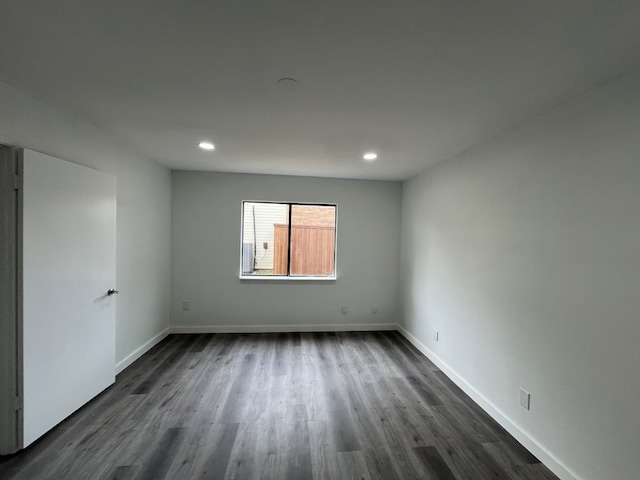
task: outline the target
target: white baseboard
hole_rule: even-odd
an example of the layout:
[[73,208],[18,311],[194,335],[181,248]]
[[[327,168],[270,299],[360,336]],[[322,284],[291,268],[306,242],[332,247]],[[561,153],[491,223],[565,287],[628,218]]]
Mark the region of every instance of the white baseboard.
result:
[[485,412],[495,420],[546,466],[562,480],[583,480],[578,475],[565,465],[534,438],[514,422],[468,382],[454,371],[451,367],[428,348],[413,335],[401,326],[398,326],[398,331],[430,360],[481,407]]
[[293,325],[217,325],[195,326],[172,326],[169,333],[176,334],[215,333],[260,333],[283,332],[326,332],[349,331],[375,331],[398,330],[398,324],[297,324]]
[[133,363],[139,358],[161,341],[168,336],[170,332],[170,328],[169,327],[152,338],[144,344],[135,350],[130,354],[122,360],[116,364],[116,375],[120,373]]

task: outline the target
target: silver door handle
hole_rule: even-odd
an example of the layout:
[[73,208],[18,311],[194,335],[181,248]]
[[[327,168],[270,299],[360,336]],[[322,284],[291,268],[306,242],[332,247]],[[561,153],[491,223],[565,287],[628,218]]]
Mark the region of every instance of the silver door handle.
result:
[[107,291],[107,295],[111,295],[118,294],[119,292],[118,290],[114,289],[110,289]]

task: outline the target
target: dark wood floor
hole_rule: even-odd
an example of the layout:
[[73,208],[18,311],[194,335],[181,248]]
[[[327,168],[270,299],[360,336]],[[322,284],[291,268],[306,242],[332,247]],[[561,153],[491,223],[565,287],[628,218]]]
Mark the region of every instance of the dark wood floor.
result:
[[116,378],[117,383],[25,451],[0,459],[0,478],[9,480],[80,479],[349,479],[536,480],[557,478],[488,416],[430,362],[395,332],[346,333],[171,335]]

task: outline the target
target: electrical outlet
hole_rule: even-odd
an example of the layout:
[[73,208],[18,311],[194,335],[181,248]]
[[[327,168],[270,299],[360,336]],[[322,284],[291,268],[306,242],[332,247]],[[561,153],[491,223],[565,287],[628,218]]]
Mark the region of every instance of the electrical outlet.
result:
[[434,330],[433,335],[434,341],[438,342],[439,340],[439,330],[435,329]]
[[185,310],[190,310],[191,306],[191,301],[185,300],[182,303],[182,309]]
[[529,410],[530,410],[530,393],[525,390],[522,388],[520,388],[520,404],[524,409]]
[[374,305],[375,306],[372,306],[371,312],[373,315],[377,315],[378,313],[378,306]]
[[345,315],[348,313],[348,309],[347,306],[342,306],[341,311],[342,314]]

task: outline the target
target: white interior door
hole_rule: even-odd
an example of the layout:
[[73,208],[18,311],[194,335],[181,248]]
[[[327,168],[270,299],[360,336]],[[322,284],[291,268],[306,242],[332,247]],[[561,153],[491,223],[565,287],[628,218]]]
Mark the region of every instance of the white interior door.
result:
[[113,383],[115,379],[115,295],[107,295],[108,289],[115,288],[116,272],[116,180],[114,176],[25,149],[24,154],[23,270],[24,398],[24,446],[28,445]]

